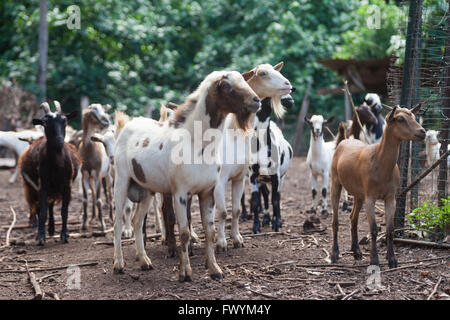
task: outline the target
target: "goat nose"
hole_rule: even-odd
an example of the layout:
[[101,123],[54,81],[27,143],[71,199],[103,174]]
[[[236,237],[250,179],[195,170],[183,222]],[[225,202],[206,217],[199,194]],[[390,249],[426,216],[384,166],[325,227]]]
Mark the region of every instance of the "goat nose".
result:
[[285,84],[290,86],[291,85],[289,81],[287,81],[289,80],[285,81]]

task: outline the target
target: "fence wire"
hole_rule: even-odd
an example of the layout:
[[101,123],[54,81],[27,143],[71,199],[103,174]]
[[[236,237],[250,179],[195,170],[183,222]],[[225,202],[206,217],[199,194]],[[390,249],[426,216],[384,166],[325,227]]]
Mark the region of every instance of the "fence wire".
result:
[[[420,121],[429,135],[434,131],[439,132],[437,137],[439,145],[432,145],[433,141],[417,142],[410,142],[409,150],[401,149],[400,159],[409,159],[408,171],[403,172],[402,178],[407,179],[407,185],[414,181],[440,156],[439,152],[433,156],[430,151],[440,149],[440,145],[448,141],[448,135],[445,131],[444,121],[448,121],[446,115],[449,111],[445,106],[446,99],[450,99],[447,95],[448,85],[448,76],[445,62],[450,60],[448,56],[450,50],[445,50],[449,43],[448,38],[449,21],[447,12],[442,15],[436,15],[432,8],[423,5],[419,31],[410,35],[418,41],[418,55],[411,54],[410,60],[393,57],[387,79],[388,96],[390,105],[400,105],[402,89],[403,67],[409,62],[415,69],[410,74],[413,78],[407,80],[412,86],[408,89],[414,103],[421,102],[423,107],[420,116]],[[445,174],[444,179],[439,179],[439,173],[440,167],[437,167],[408,193],[407,193],[403,208],[406,216],[426,201],[430,201],[437,205],[442,195],[448,195],[448,182]],[[407,21],[400,21],[399,33],[405,40],[407,35]],[[404,18],[408,19],[408,2],[404,7],[405,11]]]

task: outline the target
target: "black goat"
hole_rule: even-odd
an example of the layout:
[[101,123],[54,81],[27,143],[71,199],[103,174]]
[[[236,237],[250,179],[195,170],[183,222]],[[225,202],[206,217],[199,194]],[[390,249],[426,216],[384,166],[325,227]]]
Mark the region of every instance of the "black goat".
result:
[[59,102],[55,101],[56,113],[51,112],[49,104],[45,102],[41,104],[40,108],[44,111],[45,115],[40,119],[33,119],[33,125],[42,125],[45,129],[45,137],[39,139],[32,143],[20,158],[19,163],[23,179],[23,186],[26,199],[30,208],[30,220],[36,220],[36,215],[38,215],[38,225],[37,244],[42,246],[45,242],[45,225],[47,217],[47,208],[49,211],[49,222],[48,229],[49,235],[54,235],[54,228],[53,207],[56,201],[62,201],[62,207],[61,211],[62,219],[61,241],[67,244],[68,240],[67,224],[68,208],[71,198],[71,184],[76,178],[81,161],[80,157],[74,146],[64,142],[65,134],[65,128],[68,121],[76,116],[77,111],[67,114],[61,113],[61,108]]

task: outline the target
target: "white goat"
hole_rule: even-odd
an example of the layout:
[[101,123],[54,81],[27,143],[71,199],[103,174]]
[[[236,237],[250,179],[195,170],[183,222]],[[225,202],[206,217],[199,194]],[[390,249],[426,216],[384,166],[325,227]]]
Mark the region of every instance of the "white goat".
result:
[[[39,130],[24,130],[19,132],[11,131],[0,131],[0,146],[8,147],[14,151],[18,158],[23,154],[30,144],[27,142],[20,139],[25,139],[36,140],[44,135],[43,131]],[[9,180],[9,183],[14,183],[20,170],[19,166],[16,165],[15,171]]]
[[323,130],[326,125],[333,121],[334,117],[329,118],[328,120],[324,120],[323,115],[313,115],[310,120],[305,116],[305,121],[311,128],[310,146],[308,152],[306,162],[310,168],[311,172],[312,190],[313,204],[312,211],[316,212],[318,204],[317,198],[316,198],[318,187],[318,178],[321,177],[322,181],[322,204],[321,202],[322,208],[321,213],[324,217],[328,215],[327,204],[327,200],[326,200],[332,160],[334,152],[337,143],[334,141],[325,142],[323,136]]
[[[428,168],[440,158],[440,152],[441,144],[438,139],[438,136],[439,132],[435,130],[428,130],[426,133],[425,141],[427,162]],[[436,173],[436,169],[431,173],[432,181],[432,190],[434,190],[435,171]],[[450,157],[448,157],[447,160],[447,167],[450,168]],[[448,149],[450,149],[450,145],[448,145]]]
[[[238,72],[232,71],[212,72],[203,80],[195,92],[191,94],[171,118],[168,125],[148,118],[136,118],[127,123],[119,135],[115,149],[115,183],[114,190],[116,203],[114,233],[115,238],[114,273],[123,272],[124,264],[121,243],[122,219],[124,204],[127,197],[139,201],[133,220],[137,256],[142,269],[152,269],[151,261],[145,252],[142,231],[144,218],[152,196],[155,192],[170,193],[174,196],[174,206],[181,244],[179,274],[179,281],[192,281],[192,273],[188,253],[188,245],[190,234],[187,216],[187,200],[195,194],[199,197],[201,217],[206,239],[206,260],[210,276],[215,279],[221,279],[223,274],[215,259],[213,242],[214,236],[214,201],[213,190],[218,178],[220,168],[218,155],[224,119],[228,113],[235,113],[241,129],[247,129],[249,117],[260,105],[260,100]],[[201,125],[202,130],[216,129],[205,131],[215,135],[209,139],[194,139],[194,129],[196,125]],[[212,158],[192,164],[192,157],[203,156],[203,151]],[[219,141],[219,147],[214,146]],[[180,151],[183,155],[180,160]]]

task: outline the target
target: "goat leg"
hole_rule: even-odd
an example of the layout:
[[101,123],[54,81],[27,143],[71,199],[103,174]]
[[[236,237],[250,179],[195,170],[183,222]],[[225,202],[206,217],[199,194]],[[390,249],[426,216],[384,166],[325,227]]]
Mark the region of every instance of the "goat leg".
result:
[[40,208],[38,224],[37,245],[39,246],[43,246],[46,240],[45,227],[47,215],[47,189],[45,185],[43,185],[41,191],[41,195]]
[[175,257],[176,253],[176,241],[174,231],[175,217],[172,198],[172,194],[163,194],[163,198],[162,211],[164,219],[166,234],[166,238],[168,247],[168,251],[169,257]]
[[54,202],[50,202],[48,206],[49,217],[48,230],[49,236],[53,236],[54,234],[55,229],[54,218]]
[[62,221],[62,228],[61,232],[60,237],[62,243],[68,243],[69,236],[68,233],[67,229],[68,211],[69,201],[70,203],[71,191],[70,186],[64,186],[63,191],[63,198],[61,211]]
[[272,201],[273,211],[272,230],[276,232],[278,232],[281,227],[281,222],[280,201],[280,192],[279,188],[280,184],[280,177],[277,175],[272,175],[271,177],[272,189]]
[[245,191],[244,191],[241,198],[241,205],[242,211],[241,216],[241,220],[244,221],[248,220],[248,214],[245,202]]

